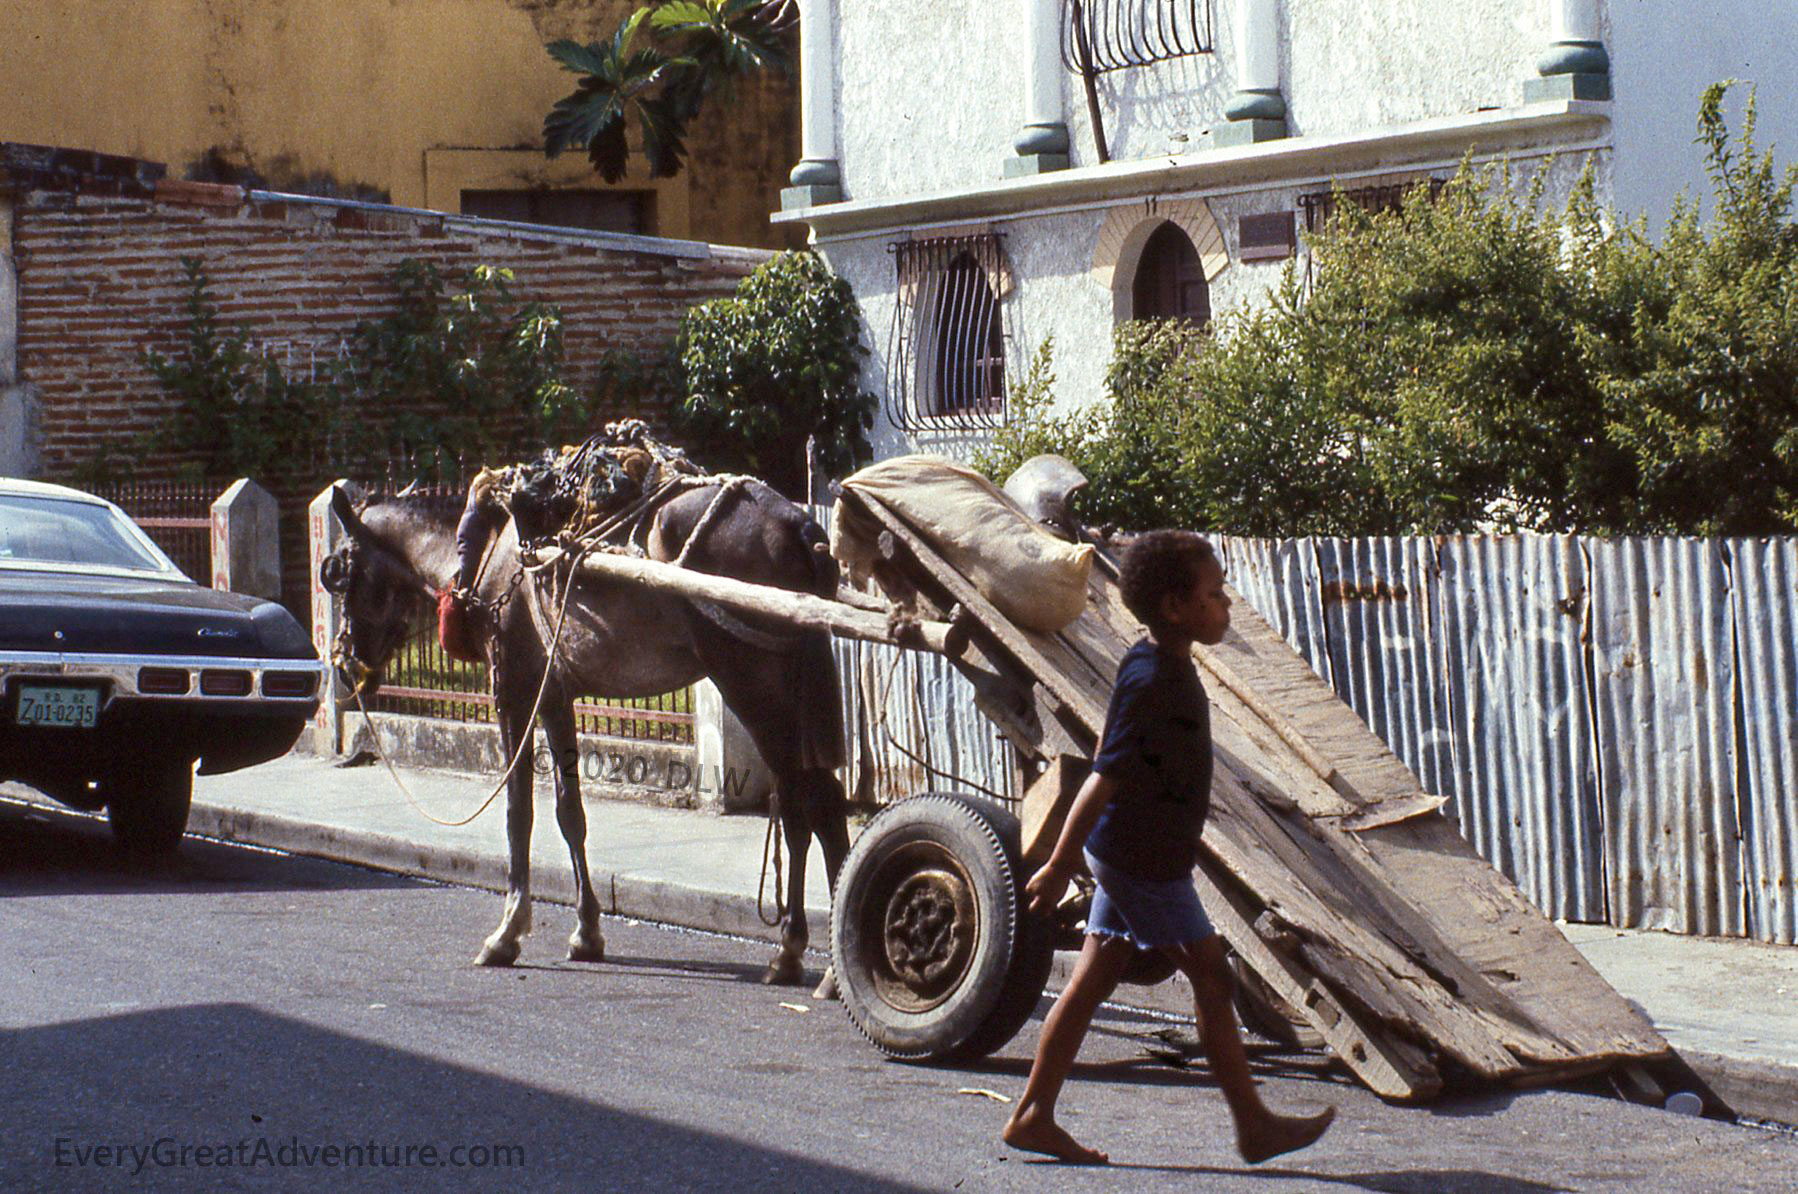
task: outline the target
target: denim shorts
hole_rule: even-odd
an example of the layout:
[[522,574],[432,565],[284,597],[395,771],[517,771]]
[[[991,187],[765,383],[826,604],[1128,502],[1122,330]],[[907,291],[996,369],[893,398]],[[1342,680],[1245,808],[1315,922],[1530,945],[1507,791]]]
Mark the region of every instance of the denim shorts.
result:
[[1139,878],[1118,870],[1085,852],[1086,862],[1097,884],[1087,922],[1086,933],[1127,939],[1140,948],[1148,949],[1201,941],[1213,935],[1215,931],[1203,909],[1191,879],[1157,880]]

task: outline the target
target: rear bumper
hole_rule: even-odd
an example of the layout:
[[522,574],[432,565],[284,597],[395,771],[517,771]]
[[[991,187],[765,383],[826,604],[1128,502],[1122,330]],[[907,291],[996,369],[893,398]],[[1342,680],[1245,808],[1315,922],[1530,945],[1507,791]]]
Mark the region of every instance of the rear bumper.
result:
[[[102,707],[116,699],[129,698],[160,702],[266,701],[279,706],[316,705],[327,667],[320,660],[253,657],[138,655],[0,651],[0,682],[4,682],[8,714],[12,711],[15,685],[19,678],[40,678],[102,685]],[[166,672],[185,671],[188,681],[185,692],[144,692],[140,681],[145,668]],[[265,680],[271,672],[281,676],[311,675],[314,679],[310,690],[298,696],[265,693]],[[204,681],[208,673],[222,679],[248,675],[248,692],[240,695],[209,692]]]
[[[103,778],[153,759],[199,760],[204,775],[230,771],[280,756],[288,751],[318,707],[320,690],[326,681],[326,666],[312,659],[17,652],[0,652],[0,778],[13,778],[52,790]],[[18,725],[19,688],[37,682],[92,689],[99,694],[98,724],[84,729]],[[146,686],[174,688],[177,675],[185,676],[183,691],[145,691]]]

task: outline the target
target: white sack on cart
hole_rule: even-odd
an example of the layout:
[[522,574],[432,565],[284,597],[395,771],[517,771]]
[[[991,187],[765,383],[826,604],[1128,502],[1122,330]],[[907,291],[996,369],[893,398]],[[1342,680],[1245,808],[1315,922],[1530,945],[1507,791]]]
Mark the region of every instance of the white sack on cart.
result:
[[[915,455],[894,458],[871,465],[847,478],[842,485],[883,503],[913,526],[1005,616],[1025,629],[1054,633],[1071,623],[1084,610],[1094,550],[1090,545],[1068,543],[1043,529],[997,486],[973,470],[941,457]],[[833,520],[831,551],[855,584],[864,585],[878,555],[871,541],[839,505]]]

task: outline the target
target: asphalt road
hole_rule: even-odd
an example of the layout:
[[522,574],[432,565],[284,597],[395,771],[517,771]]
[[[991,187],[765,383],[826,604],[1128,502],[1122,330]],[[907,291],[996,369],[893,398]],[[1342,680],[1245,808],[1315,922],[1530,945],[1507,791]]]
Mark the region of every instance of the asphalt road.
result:
[[[608,919],[606,965],[533,964],[510,971],[478,970],[468,960],[499,914],[496,896],[191,839],[178,862],[135,869],[115,856],[102,823],[0,805],[0,1190],[92,1189],[923,1190],[1365,1190],[1385,1192],[1792,1189],[1798,1138],[1636,1107],[1589,1092],[1554,1090],[1460,1095],[1425,1109],[1387,1107],[1311,1055],[1258,1054],[1266,1098],[1277,1107],[1336,1102],[1339,1122],[1319,1147],[1256,1169],[1235,1158],[1226,1110],[1202,1068],[1180,1069],[1147,1054],[1157,1022],[1111,1013],[1098,1025],[1064,1101],[1064,1123],[1117,1160],[1109,1170],[1063,1168],[1031,1160],[998,1143],[1007,1105],[978,1092],[1019,1093],[1037,1024],[988,1064],[955,1070],[884,1063],[834,1006],[756,984],[767,945]],[[567,934],[567,909],[539,906],[537,959]]]

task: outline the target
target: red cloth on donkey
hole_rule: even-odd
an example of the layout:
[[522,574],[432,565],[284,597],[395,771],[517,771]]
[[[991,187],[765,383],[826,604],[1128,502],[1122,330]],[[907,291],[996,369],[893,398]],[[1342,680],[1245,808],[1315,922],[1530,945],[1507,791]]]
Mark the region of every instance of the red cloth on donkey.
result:
[[466,662],[483,662],[485,658],[481,636],[480,618],[470,599],[460,595],[456,589],[446,588],[438,593],[438,636],[441,646],[451,658]]

